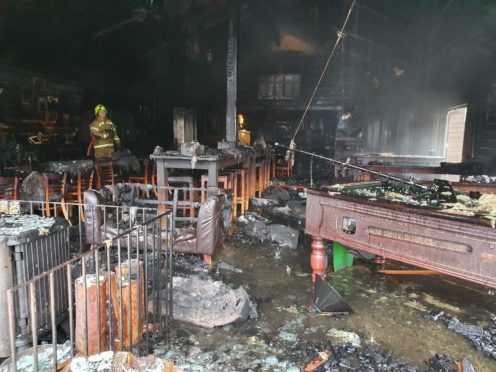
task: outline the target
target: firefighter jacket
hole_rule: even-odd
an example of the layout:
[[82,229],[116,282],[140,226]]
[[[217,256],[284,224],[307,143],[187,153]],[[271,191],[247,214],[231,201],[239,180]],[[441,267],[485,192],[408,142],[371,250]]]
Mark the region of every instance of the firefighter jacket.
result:
[[99,120],[97,117],[90,125],[90,130],[91,136],[95,139],[94,146],[95,161],[112,159],[112,157],[114,150],[114,145],[119,146],[120,144],[120,139],[118,136],[117,129],[113,123],[109,119]]

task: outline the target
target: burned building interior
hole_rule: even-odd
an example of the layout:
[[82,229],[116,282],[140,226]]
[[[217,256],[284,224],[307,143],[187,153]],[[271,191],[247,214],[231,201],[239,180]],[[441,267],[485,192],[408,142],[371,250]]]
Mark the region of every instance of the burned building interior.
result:
[[75,1],[5,0],[0,2],[0,318],[0,371],[496,371],[496,2],[488,0],[166,0]]

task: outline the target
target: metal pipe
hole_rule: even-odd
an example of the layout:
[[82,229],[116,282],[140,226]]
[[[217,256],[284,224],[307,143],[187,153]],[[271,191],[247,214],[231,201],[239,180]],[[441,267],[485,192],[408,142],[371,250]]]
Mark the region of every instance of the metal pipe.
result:
[[71,350],[71,356],[74,356],[74,308],[72,292],[72,268],[70,264],[68,264],[67,267],[67,284],[68,300],[69,308],[68,306],[69,316],[69,327]]
[[132,353],[133,349],[132,316],[132,281],[131,274],[132,268],[131,247],[132,237],[130,232],[127,237],[128,264],[129,265],[128,270],[128,314],[129,314],[128,318],[129,340],[129,351]]
[[[111,266],[110,251],[110,247],[107,245],[105,245],[106,256],[107,260],[106,266],[107,274],[107,285],[108,289],[107,293],[109,304],[111,303],[112,299],[112,281]],[[108,318],[109,322],[108,327],[109,325],[109,346],[112,347],[112,331],[113,333],[112,324],[113,324],[112,317],[111,305],[109,305],[108,308],[109,316]]]
[[82,272],[84,291],[84,305],[85,311],[84,309],[85,317],[85,325],[86,323],[84,335],[85,333],[85,354],[88,355],[88,339],[89,339],[87,323],[88,325],[88,312],[87,291],[87,286],[86,267],[86,263],[85,256],[84,254],[81,258]]
[[375,171],[362,167],[340,161],[314,153],[296,149],[277,143],[274,145],[288,150],[297,152],[328,161],[332,163],[340,165],[346,167],[369,173],[379,177],[405,184],[418,187],[424,190],[428,190],[428,187],[425,186],[418,183],[388,174]]
[[37,319],[37,307],[35,287],[35,283],[30,283],[29,287],[30,299],[31,327],[33,355],[33,366],[35,371],[38,371],[38,352],[37,348],[38,340],[37,333],[38,329],[37,324],[38,324]]
[[7,307],[9,323],[9,333],[11,352],[11,366],[13,371],[17,371],[16,345],[15,342],[16,337],[15,324],[16,324],[15,319],[14,296],[14,289],[7,290]]
[[97,291],[96,290],[97,303],[98,333],[98,353],[102,353],[101,331],[101,314],[100,309],[101,311],[100,296],[100,287],[101,285],[99,273],[99,251],[98,249],[94,251],[94,258],[95,268]]
[[52,332],[53,354],[53,368],[56,372],[57,368],[57,328],[56,323],[55,300],[55,285],[54,281],[55,279],[53,270],[49,275],[50,296],[50,300],[51,322]]

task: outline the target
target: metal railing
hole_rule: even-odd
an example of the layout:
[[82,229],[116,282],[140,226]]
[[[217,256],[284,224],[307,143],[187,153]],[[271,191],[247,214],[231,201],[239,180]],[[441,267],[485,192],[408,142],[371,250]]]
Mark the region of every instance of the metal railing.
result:
[[[11,288],[7,293],[9,335],[11,348],[10,367],[16,372],[21,353],[16,349],[16,341],[20,338],[28,338],[33,349],[29,351],[22,351],[22,355],[33,356],[33,370],[38,371],[43,362],[39,357],[41,346],[38,345],[42,329],[38,328],[39,307],[44,306],[49,307],[50,318],[51,340],[53,352],[50,368],[57,369],[57,356],[59,352],[56,312],[59,289],[66,289],[65,295],[68,299],[68,330],[67,340],[71,346],[70,355],[80,354],[89,355],[108,350],[121,351],[129,351],[139,354],[147,354],[150,348],[157,340],[166,337],[172,312],[172,250],[174,214],[168,211],[135,225],[98,245],[93,245],[90,250]],[[17,298],[22,291],[28,292],[28,325],[21,330],[17,322],[18,314]],[[42,284],[48,281],[48,300],[41,300],[38,294]]]
[[[79,230],[79,245],[81,249],[85,243],[83,231],[85,221],[85,209],[96,209],[101,208],[105,219],[104,224],[106,229],[109,223],[115,226],[122,225],[122,220],[129,220],[126,229],[131,228],[136,220],[131,217],[136,217],[142,221],[150,217],[169,209],[173,211],[175,218],[175,222],[195,222],[198,209],[208,196],[215,195],[226,191],[213,187],[203,188],[187,187],[160,187],[148,184],[132,183],[123,183],[133,189],[134,201],[130,206],[115,204],[101,204],[89,206],[83,203],[55,201],[51,202],[41,201],[0,199],[0,211],[7,211],[14,208],[19,213],[37,214],[44,216],[47,209],[53,211],[50,217],[64,217],[69,216],[68,220],[70,224]],[[155,196],[159,190],[163,190],[168,200],[157,200]],[[177,209],[195,211],[188,216],[178,214]],[[193,194],[191,200],[183,200],[184,193]],[[108,219],[111,214],[112,220]]]
[[[54,211],[52,218],[66,218],[58,211],[63,207],[73,212],[69,221],[73,231],[76,233],[76,239],[73,238],[73,243],[77,243],[78,247],[76,251],[81,252],[85,250],[85,246],[92,244],[96,240],[96,234],[101,233],[105,233],[116,235],[133,227],[151,218],[158,216],[159,212],[156,206],[130,206],[103,204],[88,205],[75,203],[14,200],[4,200],[0,200],[0,206],[4,206],[3,211],[16,210],[11,214],[35,214],[43,216],[47,206]],[[95,226],[96,221],[93,218],[90,227],[86,222],[87,213],[94,213],[98,210],[102,211],[102,226]],[[87,236],[90,231],[93,236]]]

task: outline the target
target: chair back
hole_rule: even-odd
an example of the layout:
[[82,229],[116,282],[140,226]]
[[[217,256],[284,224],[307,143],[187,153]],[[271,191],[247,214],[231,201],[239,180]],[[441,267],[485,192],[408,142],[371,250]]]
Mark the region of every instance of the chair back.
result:
[[18,177],[0,177],[0,199],[6,199],[17,200],[19,196],[19,182]]
[[85,226],[86,238],[86,242],[89,244],[101,244],[104,240],[102,236],[101,229],[104,220],[103,211],[101,207],[99,206],[103,204],[103,199],[100,194],[92,190],[85,190],[84,193],[84,212],[86,220]]
[[198,213],[197,228],[197,244],[213,247],[212,251],[221,246],[224,239],[224,223],[222,209],[225,202],[225,195],[220,194],[208,198],[201,206]]
[[115,184],[113,168],[113,163],[111,162],[96,162],[95,165],[97,176],[97,181],[98,179],[97,186],[99,188],[101,188],[107,185],[113,185]]
[[45,196],[45,201],[47,202],[60,200],[65,193],[66,186],[66,182],[67,174],[65,173],[61,174],[55,173],[43,173],[43,177]]

